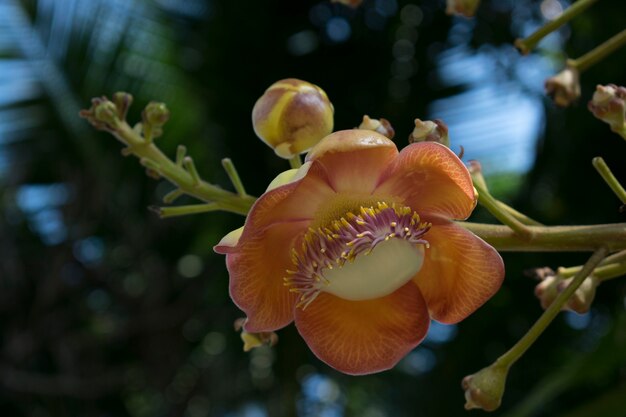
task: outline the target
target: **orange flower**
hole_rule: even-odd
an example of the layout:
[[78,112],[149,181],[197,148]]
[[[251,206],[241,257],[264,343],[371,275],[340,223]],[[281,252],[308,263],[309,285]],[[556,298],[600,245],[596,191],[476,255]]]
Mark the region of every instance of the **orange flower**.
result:
[[349,374],[367,374],[391,368],[425,337],[431,318],[444,323],[456,323],[471,314],[497,291],[503,279],[504,269],[500,256],[491,246],[450,220],[468,218],[476,204],[476,196],[469,173],[457,156],[445,146],[431,142],[414,143],[399,152],[392,141],[373,131],[356,129],[336,132],[328,136],[312,149],[302,167],[279,175],[252,208],[243,227],[226,235],[214,250],[225,255],[230,277],[230,294],[234,301],[247,315],[244,331],[253,333],[275,331],[294,321],[299,332],[314,353],[330,366]]

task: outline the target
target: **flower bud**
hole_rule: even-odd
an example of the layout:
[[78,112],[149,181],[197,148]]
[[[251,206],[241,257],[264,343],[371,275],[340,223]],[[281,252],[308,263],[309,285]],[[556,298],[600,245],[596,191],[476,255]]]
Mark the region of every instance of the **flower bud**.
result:
[[383,118],[379,119],[372,119],[368,116],[364,114],[362,123],[358,127],[358,129],[369,130],[375,131],[385,136],[390,139],[394,139],[395,131],[388,120]]
[[116,106],[120,120],[125,120],[127,115],[128,110],[133,101],[133,97],[131,94],[124,92],[117,92],[113,94],[112,101]]
[[494,411],[500,406],[505,387],[506,380],[509,368],[508,366],[499,365],[497,362],[483,369],[475,374],[467,376],[462,380],[462,387],[465,391],[465,396],[466,400],[465,409],[467,410],[479,408],[488,411]]
[[117,109],[114,103],[108,100],[103,100],[95,106],[94,113],[96,120],[108,124],[106,125],[114,126],[119,123],[119,119]]
[[588,107],[595,117],[609,124],[613,131],[626,130],[626,88],[612,84],[605,85],[607,86],[597,85],[597,86],[591,101],[588,103]]
[[465,17],[473,17],[480,3],[480,0],[447,0],[446,13],[450,15],[461,15]]
[[142,113],[142,119],[144,124],[149,124],[154,127],[161,127],[168,121],[170,116],[170,112],[167,107],[165,103],[150,101],[146,106]]
[[257,136],[275,150],[276,154],[281,158],[290,159],[299,154],[307,151],[315,145],[323,138],[332,132],[333,126],[333,107],[326,94],[321,88],[307,82],[296,79],[285,79],[272,84],[257,101],[253,109],[252,116],[254,130]]
[[557,106],[566,107],[578,99],[580,95],[579,72],[575,67],[567,66],[566,68],[556,75],[550,78],[545,81],[545,88],[546,92],[554,101]]
[[414,119],[415,127],[409,138],[409,143],[428,141],[438,142],[449,148],[449,140],[448,129],[444,122],[438,119],[433,121],[427,120],[426,122],[419,119]]
[[249,333],[242,329],[246,320],[245,318],[239,318],[234,323],[234,327],[236,331],[241,331],[240,337],[244,344],[243,351],[247,352],[255,348],[263,346],[274,346],[278,341],[278,336],[273,332]]
[[[563,307],[563,310],[567,310],[582,314],[588,312],[595,296],[597,286],[599,285],[599,281],[594,275],[587,277],[566,303]],[[573,277],[564,279],[559,275],[547,274],[535,288],[535,294],[539,300],[542,308],[547,309],[558,296],[562,292],[571,284]]]

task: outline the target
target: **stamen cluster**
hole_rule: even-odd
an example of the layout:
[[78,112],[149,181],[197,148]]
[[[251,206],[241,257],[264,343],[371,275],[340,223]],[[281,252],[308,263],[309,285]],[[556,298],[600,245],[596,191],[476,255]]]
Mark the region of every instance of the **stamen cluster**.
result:
[[368,255],[378,244],[395,238],[402,239],[412,244],[428,246],[428,242],[421,237],[430,229],[431,224],[421,222],[419,215],[409,207],[378,202],[376,207],[361,207],[358,214],[348,212],[342,217],[331,222],[327,227],[309,228],[303,239],[300,250],[292,247],[292,259],[295,269],[287,271],[288,277],[284,277],[285,285],[291,287],[289,291],[301,294],[297,306],[305,308],[316,298],[324,287],[330,283],[324,276],[324,271],[343,267],[346,262],[353,262],[359,254]]

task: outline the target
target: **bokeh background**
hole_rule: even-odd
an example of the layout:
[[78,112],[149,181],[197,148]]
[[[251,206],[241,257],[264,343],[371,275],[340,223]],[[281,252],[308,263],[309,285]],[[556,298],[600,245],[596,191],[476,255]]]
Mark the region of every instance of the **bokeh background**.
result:
[[[319,0],[0,0],[0,415],[14,417],[82,416],[341,417],[465,416],[461,378],[491,363],[527,330],[542,311],[533,295],[534,282],[523,271],[536,266],[570,266],[584,262],[586,254],[504,254],[508,272],[502,290],[475,314],[455,327],[434,323],[426,340],[391,371],[357,378],[340,374],[315,359],[292,326],[279,332],[279,345],[244,353],[232,322],[243,314],[228,300],[225,261],[210,249],[224,233],[241,225],[243,217],[223,212],[162,220],[147,210],[172,189],[166,182],[149,179],[135,159],[120,156],[121,144],[78,118],[78,109],[88,107],[90,98],[124,89],[136,97],[128,120],[139,121],[141,108],[150,100],[166,101],[173,116],[158,144],[172,156],[178,143],[187,145],[204,179],[229,187],[219,159],[232,157],[250,194],[259,195],[274,176],[289,166],[255,137],[249,120],[253,103],[273,81],[293,76],[321,85],[335,104],[337,129],[355,127],[364,115],[388,118],[397,130],[396,142],[403,147],[416,119],[441,118],[449,125],[453,149],[465,148],[465,159],[480,159],[494,194],[546,224],[625,222],[616,198],[591,167],[590,158],[601,154],[622,181],[626,183],[626,143],[585,108],[597,83],[626,84],[626,50],[619,51],[582,76],[582,100],[569,109],[557,109],[543,93],[543,80],[562,68],[565,57],[577,57],[624,28],[626,12],[623,0],[604,0],[541,43],[536,52],[523,58],[511,46],[513,39],[528,34],[570,4],[564,0],[484,0],[474,20],[446,16],[444,2],[432,0],[368,0],[357,10]],[[589,315],[562,314],[512,370],[499,416],[626,417],[626,286],[623,278],[602,284]],[[479,208],[474,220],[494,221]]]

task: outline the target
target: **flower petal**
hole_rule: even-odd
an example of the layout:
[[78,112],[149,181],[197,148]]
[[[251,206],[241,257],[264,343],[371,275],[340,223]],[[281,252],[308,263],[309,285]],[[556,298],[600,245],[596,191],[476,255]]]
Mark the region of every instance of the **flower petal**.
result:
[[325,138],[312,149],[306,157],[306,161],[316,161],[322,165],[329,174],[328,179],[332,188],[337,192],[365,193],[370,194],[378,183],[381,175],[398,153],[395,143],[377,132],[368,130],[352,129],[335,132]]
[[230,232],[222,238],[218,244],[214,246],[214,252],[221,254],[226,254],[233,251],[233,248],[236,247],[241,236],[243,231],[243,226]]
[[430,321],[425,302],[419,290],[413,283],[409,282],[391,294],[377,299],[361,301],[351,301],[323,292],[305,309],[297,308],[295,316],[298,330],[312,351],[323,361],[332,367],[344,373],[356,375],[373,373],[391,368],[412,349],[419,344],[427,333]]
[[308,224],[306,221],[278,223],[255,234],[246,235],[245,231],[237,246],[232,252],[227,254],[227,266],[230,277],[230,295],[237,306],[246,313],[248,318],[243,328],[250,333],[268,332],[284,327],[293,320],[293,312],[296,301],[296,294],[290,292],[284,284],[287,269],[292,267],[290,249],[305,232]]
[[411,207],[424,217],[430,214],[456,219],[465,219],[470,215],[476,204],[476,198],[470,174],[459,158],[445,146],[432,142],[422,142],[412,144],[403,149],[395,160],[393,164],[384,174],[379,186],[376,190],[376,194],[389,195],[396,195],[402,197],[405,204]]
[[425,236],[431,246],[426,251],[424,265],[414,279],[426,300],[431,316],[436,320],[449,324],[458,322],[467,317],[494,295],[500,287],[504,277],[504,264],[499,254],[495,249],[473,234],[452,222],[441,220],[440,224],[434,223],[431,229]]

